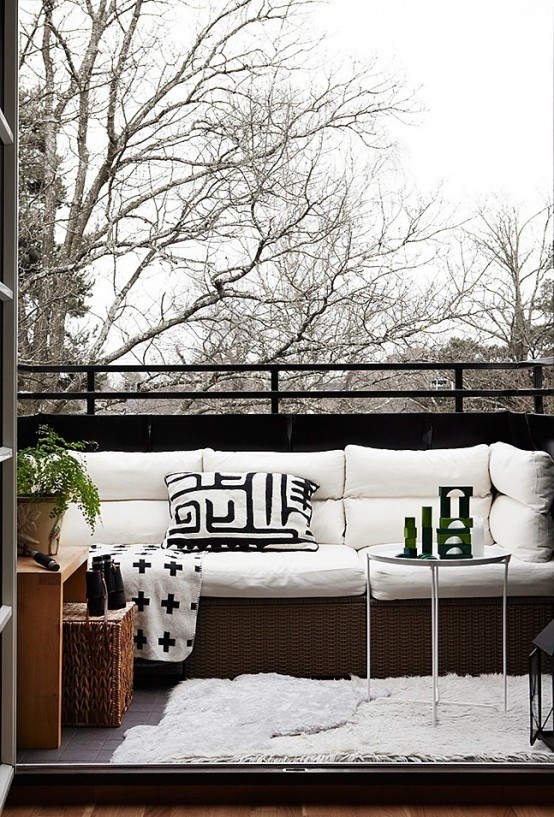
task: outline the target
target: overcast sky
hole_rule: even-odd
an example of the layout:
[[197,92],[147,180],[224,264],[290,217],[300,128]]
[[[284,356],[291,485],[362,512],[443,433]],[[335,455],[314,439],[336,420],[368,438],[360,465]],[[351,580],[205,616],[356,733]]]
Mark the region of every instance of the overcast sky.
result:
[[399,130],[404,163],[410,175],[422,190],[444,180],[452,198],[473,201],[491,193],[502,193],[512,200],[533,203],[552,192],[553,116],[553,0],[329,0],[328,8],[316,17],[331,42],[360,58],[376,51],[386,63],[392,62],[413,88],[421,86],[420,97],[427,111],[420,126]]

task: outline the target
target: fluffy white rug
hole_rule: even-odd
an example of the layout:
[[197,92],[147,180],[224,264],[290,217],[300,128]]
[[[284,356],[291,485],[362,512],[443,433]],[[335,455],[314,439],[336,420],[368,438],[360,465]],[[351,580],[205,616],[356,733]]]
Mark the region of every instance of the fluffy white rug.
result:
[[[441,700],[436,728],[432,726],[430,677],[395,678],[372,682],[372,701],[366,701],[366,680],[321,681],[271,674],[241,675],[234,680],[202,679],[181,681],[171,693],[163,718],[157,726],[136,726],[126,732],[124,741],[113,754],[112,763],[129,764],[222,762],[227,763],[456,762],[521,762],[554,763],[554,754],[538,740],[532,748],[529,742],[528,680],[525,676],[508,678],[509,712],[503,712],[503,682],[500,675],[484,675],[478,678],[450,675],[440,679]],[[449,704],[448,700],[496,704],[497,709]]]

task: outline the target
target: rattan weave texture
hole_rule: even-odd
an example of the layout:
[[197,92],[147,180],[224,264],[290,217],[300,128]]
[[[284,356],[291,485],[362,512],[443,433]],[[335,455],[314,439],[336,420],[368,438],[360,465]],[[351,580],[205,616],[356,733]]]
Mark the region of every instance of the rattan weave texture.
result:
[[133,692],[133,671],[134,603],[128,603],[125,609],[108,611],[105,621],[103,617],[87,619],[86,612],[87,604],[70,603],[63,606],[62,720],[64,725],[79,726],[119,726],[131,701]]
[[[199,608],[195,648],[183,666],[186,677],[234,677],[242,673],[273,672],[315,678],[347,677],[352,674],[362,677],[366,675],[366,596],[353,597],[288,599],[229,599],[203,597]],[[500,672],[502,668],[501,632],[501,598],[440,599],[440,672],[477,675],[486,672]],[[396,677],[408,675],[429,675],[431,670],[430,600],[372,601],[372,677]],[[525,674],[528,669],[528,657],[533,637],[554,617],[554,599],[547,597],[508,597],[508,673]]]

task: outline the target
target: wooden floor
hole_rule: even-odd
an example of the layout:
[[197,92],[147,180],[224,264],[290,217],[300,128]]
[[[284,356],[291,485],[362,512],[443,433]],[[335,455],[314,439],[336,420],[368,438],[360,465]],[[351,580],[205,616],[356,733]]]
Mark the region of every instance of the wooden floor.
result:
[[337,805],[292,805],[274,806],[216,805],[208,806],[192,805],[186,806],[168,805],[164,806],[148,805],[102,805],[16,806],[6,807],[2,817],[554,817],[554,805],[516,805],[512,806],[492,805],[422,805],[418,806],[384,805],[345,806]]

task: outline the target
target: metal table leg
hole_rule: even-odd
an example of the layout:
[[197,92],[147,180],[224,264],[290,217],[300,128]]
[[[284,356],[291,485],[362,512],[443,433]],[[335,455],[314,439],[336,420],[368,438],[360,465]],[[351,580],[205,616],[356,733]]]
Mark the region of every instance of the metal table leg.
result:
[[432,648],[432,692],[433,696],[432,709],[432,714],[433,726],[436,726],[437,718],[437,706],[440,700],[439,689],[439,619],[438,602],[439,588],[438,565],[430,565],[431,573],[431,587],[432,591],[431,606],[431,626]]
[[503,671],[504,693],[504,711],[506,712],[508,708],[507,683],[507,594],[508,572],[508,566],[509,562],[507,559],[504,563],[503,598],[503,642],[502,646],[503,650]]
[[[433,726],[437,726],[437,711],[440,700],[439,675],[439,563],[429,563],[431,574],[431,629],[432,651],[432,718]],[[504,712],[508,710],[507,657],[507,592],[509,556],[494,561],[502,561],[504,565],[502,609],[502,644],[503,664]],[[367,561],[366,583],[367,601],[367,622],[366,627],[367,639],[366,643],[367,657],[367,699],[371,700],[371,655],[370,651],[371,639],[371,596],[370,585],[371,572],[370,557]],[[483,703],[456,701],[448,701],[452,704],[489,707],[495,705]],[[383,559],[383,561],[392,561],[392,559]]]
[[367,606],[366,617],[366,654],[367,676],[367,700],[370,701],[370,682],[371,668],[370,645],[370,626],[371,618],[370,614],[371,610],[370,603],[370,564],[371,560],[367,557],[366,586],[367,584],[366,591],[367,597],[366,602]]

